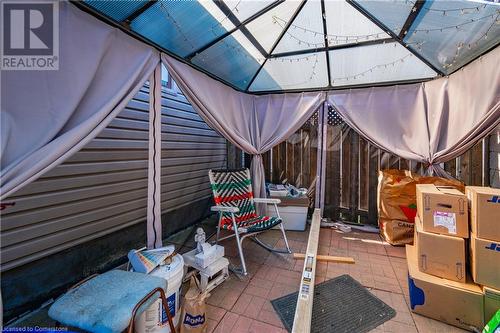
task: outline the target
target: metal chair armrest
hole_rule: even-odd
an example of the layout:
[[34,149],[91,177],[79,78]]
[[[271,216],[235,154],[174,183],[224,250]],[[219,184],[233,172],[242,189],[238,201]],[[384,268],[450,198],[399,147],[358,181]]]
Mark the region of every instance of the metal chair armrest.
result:
[[253,199],[255,203],[259,203],[276,204],[280,204],[281,202],[281,200],[280,199],[272,198],[255,198]]
[[239,212],[239,208],[238,207],[226,206],[212,206],[211,209],[211,211],[218,212],[222,212],[237,213]]
[[135,306],[132,312],[132,317],[131,317],[127,331],[127,333],[134,333],[134,324],[135,318],[139,309],[145,302],[156,294],[159,293],[162,301],[162,305],[166,313],[171,333],[176,333],[175,327],[173,323],[173,319],[170,312],[167,299],[163,288],[157,287],[151,291],[138,302]]

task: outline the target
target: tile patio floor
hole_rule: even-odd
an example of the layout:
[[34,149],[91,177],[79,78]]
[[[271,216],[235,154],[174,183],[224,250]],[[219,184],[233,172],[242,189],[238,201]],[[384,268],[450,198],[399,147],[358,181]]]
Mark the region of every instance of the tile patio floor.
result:
[[[461,332],[465,331],[413,313],[409,309],[409,303],[407,283],[407,271],[404,247],[393,247],[381,241],[379,235],[353,231],[345,234],[326,228],[321,228],[318,254],[341,256],[351,256],[356,260],[356,264],[318,263],[315,282],[319,283],[343,274],[349,274],[395,310],[397,314],[393,319],[376,328],[371,332],[417,332],[424,333]],[[280,297],[298,290],[303,261],[292,259],[290,255],[286,255],[271,253],[247,239],[244,243],[245,252],[249,274],[246,278],[239,278],[232,273],[230,279],[213,291],[208,301],[208,332],[227,333],[253,332],[258,333],[286,332],[279,318],[272,307],[270,300]],[[287,232],[289,242],[294,252],[305,252],[308,236],[308,232]],[[226,255],[234,265],[240,265],[234,239],[230,239],[220,243],[225,246]],[[263,234],[262,239],[278,247],[284,247],[279,231],[272,230]]]
[[[390,306],[396,310],[397,314],[393,319],[376,328],[372,332],[386,332],[405,333],[410,332],[431,333],[466,332],[459,329],[410,312],[408,305],[407,272],[404,247],[393,247],[382,242],[378,234],[354,232],[343,234],[327,228],[321,228],[318,254],[354,257],[356,261],[355,265],[328,263],[318,263],[316,279],[317,283],[345,274],[349,274]],[[231,278],[213,291],[207,302],[208,333],[236,333],[245,332],[262,333],[287,332],[272,307],[270,300],[280,297],[298,290],[303,260],[293,260],[291,256],[271,253],[247,239],[244,244],[249,276],[241,279],[231,273]],[[47,306],[20,320],[15,326],[54,326],[54,321],[47,316]],[[292,251],[304,253],[307,245],[308,232],[287,232]],[[192,230],[188,229],[167,239],[166,242],[179,246],[189,239],[181,249],[181,253],[193,248]],[[234,239],[230,239],[221,243],[225,248],[226,255],[234,265],[240,266]],[[275,246],[284,247],[280,231],[271,230],[263,234],[261,239]],[[209,235],[215,233],[215,218],[205,220],[202,225]]]

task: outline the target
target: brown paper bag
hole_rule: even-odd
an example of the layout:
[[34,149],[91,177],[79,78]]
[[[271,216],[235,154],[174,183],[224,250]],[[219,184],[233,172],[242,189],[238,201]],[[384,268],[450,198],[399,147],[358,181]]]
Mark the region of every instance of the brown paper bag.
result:
[[452,186],[463,192],[464,190],[464,184],[457,180],[437,177],[426,177],[415,174],[407,170],[388,169],[379,171],[379,176],[377,201],[380,233],[387,242],[393,245],[413,244],[414,222],[417,213],[416,200],[416,184],[434,184],[440,186]]
[[202,293],[199,288],[195,277],[191,277],[189,289],[184,297],[184,303],[182,307],[179,333],[205,333],[207,329],[206,310],[205,300],[209,295],[206,293]]

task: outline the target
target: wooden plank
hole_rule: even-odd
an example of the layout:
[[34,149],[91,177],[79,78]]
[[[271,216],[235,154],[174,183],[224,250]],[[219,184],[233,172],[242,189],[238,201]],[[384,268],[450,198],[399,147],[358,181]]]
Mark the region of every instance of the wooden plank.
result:
[[352,148],[351,143],[352,129],[347,129],[342,131],[341,148],[341,197],[340,206],[346,208],[351,208],[351,189],[352,191],[351,184],[353,175],[351,173],[352,169],[351,164],[352,161],[351,156],[351,150]]
[[271,160],[273,170],[272,177],[272,182],[275,183],[280,183],[280,174],[282,170],[281,168],[280,161],[280,150],[281,144],[276,145],[278,146],[273,147],[272,152],[272,162]]
[[475,186],[482,186],[483,165],[482,164],[482,141],[480,141],[470,149],[470,163],[471,167],[470,178],[470,185]]
[[297,187],[303,187],[302,182],[301,158],[302,156],[302,145],[301,140],[300,131],[294,134],[293,147],[293,164],[294,176],[292,184],[296,186]]
[[286,178],[288,182],[293,183],[294,181],[294,154],[293,143],[292,143],[287,140],[286,143]]
[[318,208],[314,210],[312,219],[306,253],[306,257],[304,261],[304,267],[302,273],[300,287],[298,296],[296,309],[292,331],[294,333],[301,333],[310,332],[311,326],[314,291],[314,287],[316,267],[316,259],[319,240],[320,225],[321,221],[320,209]]
[[326,138],[327,142],[326,163],[326,175],[325,198],[325,210],[329,213],[325,213],[325,216],[327,216],[334,220],[338,219],[340,211],[339,209],[341,197],[341,148],[342,144],[341,140],[342,136],[342,126],[339,125],[335,126],[328,126]]
[[281,155],[279,157],[280,161],[279,166],[280,164],[280,176],[279,174],[280,183],[286,179],[288,178],[287,171],[287,142],[285,141],[280,144],[279,154]]
[[409,170],[409,160],[403,159],[401,159],[400,162],[400,169],[403,170]]
[[[324,255],[317,255],[316,258],[317,261],[330,262],[341,263],[354,264],[355,262],[354,258],[348,257],[343,257]],[[301,253],[293,253],[293,258],[295,259],[304,260],[306,256],[305,254]]]
[[351,151],[348,157],[351,160],[350,165],[350,192],[349,190],[350,198],[350,216],[349,220],[356,223],[359,222],[358,217],[359,190],[359,136],[356,132],[352,130],[350,138],[350,147]]
[[270,155],[269,151],[263,154],[262,155],[263,165],[264,167],[265,181],[268,182],[270,181],[271,161]]
[[306,130],[302,130],[301,133],[302,141],[301,139],[302,145],[302,186],[308,188],[311,184],[312,181],[311,176],[311,164],[310,160],[311,152],[311,145],[310,134],[311,128]]
[[366,140],[359,136],[359,209],[368,211],[369,193],[369,166],[370,168],[369,159],[369,144]]
[[368,159],[369,167],[368,165],[369,173],[369,192],[368,223],[374,225],[378,225],[378,217],[377,198],[378,176],[378,148],[371,144],[369,144],[369,161]]
[[317,126],[315,127],[311,127],[311,129],[309,133],[310,135],[310,152],[309,159],[310,167],[310,171],[309,186],[316,179],[317,161],[317,156],[318,134],[318,128]]

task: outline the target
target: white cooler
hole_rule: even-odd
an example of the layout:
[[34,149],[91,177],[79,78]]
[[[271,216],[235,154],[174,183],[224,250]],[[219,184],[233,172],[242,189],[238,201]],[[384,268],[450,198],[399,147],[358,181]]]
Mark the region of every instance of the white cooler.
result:
[[[305,231],[306,227],[307,215],[308,210],[309,200],[307,196],[297,198],[285,197],[278,197],[282,202],[278,204],[278,208],[280,215],[283,220],[283,225],[285,230],[298,231]],[[276,212],[273,204],[267,204],[267,216],[276,216]],[[279,229],[279,226],[274,227]]]

